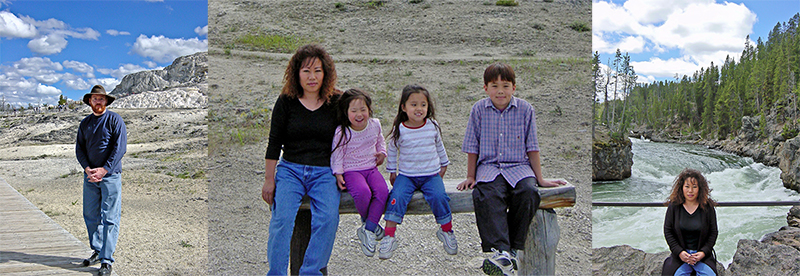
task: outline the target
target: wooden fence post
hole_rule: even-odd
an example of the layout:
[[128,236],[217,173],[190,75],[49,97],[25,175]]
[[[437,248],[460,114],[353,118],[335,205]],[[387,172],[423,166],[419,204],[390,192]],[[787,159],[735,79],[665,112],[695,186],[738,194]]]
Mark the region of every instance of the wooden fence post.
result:
[[[291,241],[290,258],[290,270],[291,275],[299,275],[299,271],[304,259],[304,255],[310,241],[311,229],[311,211],[308,209],[300,209],[296,215],[295,224]],[[327,275],[327,268],[322,268],[321,271],[323,275]]]
[[555,275],[555,262],[557,249],[560,233],[560,228],[557,222],[557,215],[553,209],[538,209],[531,223],[529,232],[526,239],[526,243],[521,262],[518,275]]

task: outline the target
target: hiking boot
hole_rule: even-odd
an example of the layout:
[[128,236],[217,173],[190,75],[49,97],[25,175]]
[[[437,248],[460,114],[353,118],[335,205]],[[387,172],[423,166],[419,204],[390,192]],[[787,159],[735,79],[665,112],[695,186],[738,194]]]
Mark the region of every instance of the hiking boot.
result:
[[493,248],[491,248],[494,254],[491,258],[485,259],[481,267],[484,273],[488,275],[509,276],[516,276],[516,268],[511,256],[507,251],[499,251]]
[[362,253],[369,257],[375,256],[374,255],[377,243],[376,238],[376,234],[360,226],[357,230],[357,235],[360,241],[360,245]]
[[379,250],[379,258],[382,259],[390,259],[393,254],[393,253],[398,246],[398,239],[394,237],[390,236],[386,236],[380,241]]
[[95,251],[94,251],[92,255],[88,258],[83,260],[82,265],[85,266],[90,266],[96,264],[100,262],[98,258],[99,252]]
[[107,276],[111,275],[112,269],[112,268],[111,264],[107,263],[102,263],[100,268],[98,271],[98,276]]
[[457,250],[458,248],[456,239],[453,231],[448,232],[444,232],[440,227],[436,233],[437,238],[443,243],[443,247],[446,252],[451,255],[457,254]]

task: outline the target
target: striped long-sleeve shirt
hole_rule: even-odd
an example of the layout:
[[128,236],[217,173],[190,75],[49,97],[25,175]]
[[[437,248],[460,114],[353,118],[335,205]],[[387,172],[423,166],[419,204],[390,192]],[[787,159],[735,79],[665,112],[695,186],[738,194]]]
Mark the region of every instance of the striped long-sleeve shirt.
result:
[[[375,118],[370,118],[365,129],[358,131],[354,131],[351,127],[346,128],[346,137],[340,142],[343,133],[342,127],[338,127],[334,135],[332,148],[335,149],[331,156],[331,168],[334,174],[342,174],[349,171],[358,171],[376,167],[376,154],[381,153],[386,154],[385,142],[381,132],[381,128],[380,121]],[[336,143],[341,143],[337,148]]]
[[449,161],[442,140],[440,133],[436,126],[436,122],[432,120],[427,120],[422,126],[415,128],[411,128],[401,124],[398,128],[400,135],[396,145],[391,136],[387,142],[387,161],[386,170],[391,173],[398,173],[410,177],[429,176],[440,172],[441,167],[449,165]]

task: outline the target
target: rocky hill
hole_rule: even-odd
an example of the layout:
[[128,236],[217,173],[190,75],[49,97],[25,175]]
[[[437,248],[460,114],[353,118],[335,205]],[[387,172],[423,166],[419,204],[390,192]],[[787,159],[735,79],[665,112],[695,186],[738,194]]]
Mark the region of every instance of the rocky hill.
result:
[[170,65],[163,69],[144,71],[126,75],[110,94],[119,98],[113,105],[118,108],[204,108],[208,106],[207,97],[208,52],[199,52],[191,55],[179,57]]

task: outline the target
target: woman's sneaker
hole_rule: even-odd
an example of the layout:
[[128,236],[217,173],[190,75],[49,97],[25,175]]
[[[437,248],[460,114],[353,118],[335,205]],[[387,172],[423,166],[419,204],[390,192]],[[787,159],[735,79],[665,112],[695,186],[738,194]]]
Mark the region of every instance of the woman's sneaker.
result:
[[379,258],[382,259],[390,259],[393,254],[393,253],[397,248],[399,243],[397,238],[390,236],[386,236],[380,241],[379,250]]
[[443,243],[444,250],[449,254],[453,255],[457,254],[457,250],[458,248],[456,239],[453,231],[448,232],[444,232],[440,227],[436,233],[437,238]]
[[494,254],[491,258],[485,259],[481,267],[484,273],[488,275],[516,276],[517,268],[515,262],[512,261],[512,257],[510,255],[507,251],[499,251],[493,248],[491,248]]
[[359,239],[362,252],[367,256],[370,257],[374,256],[375,251],[377,243],[376,238],[376,234],[371,231],[369,231],[362,227],[357,228],[357,235]]

